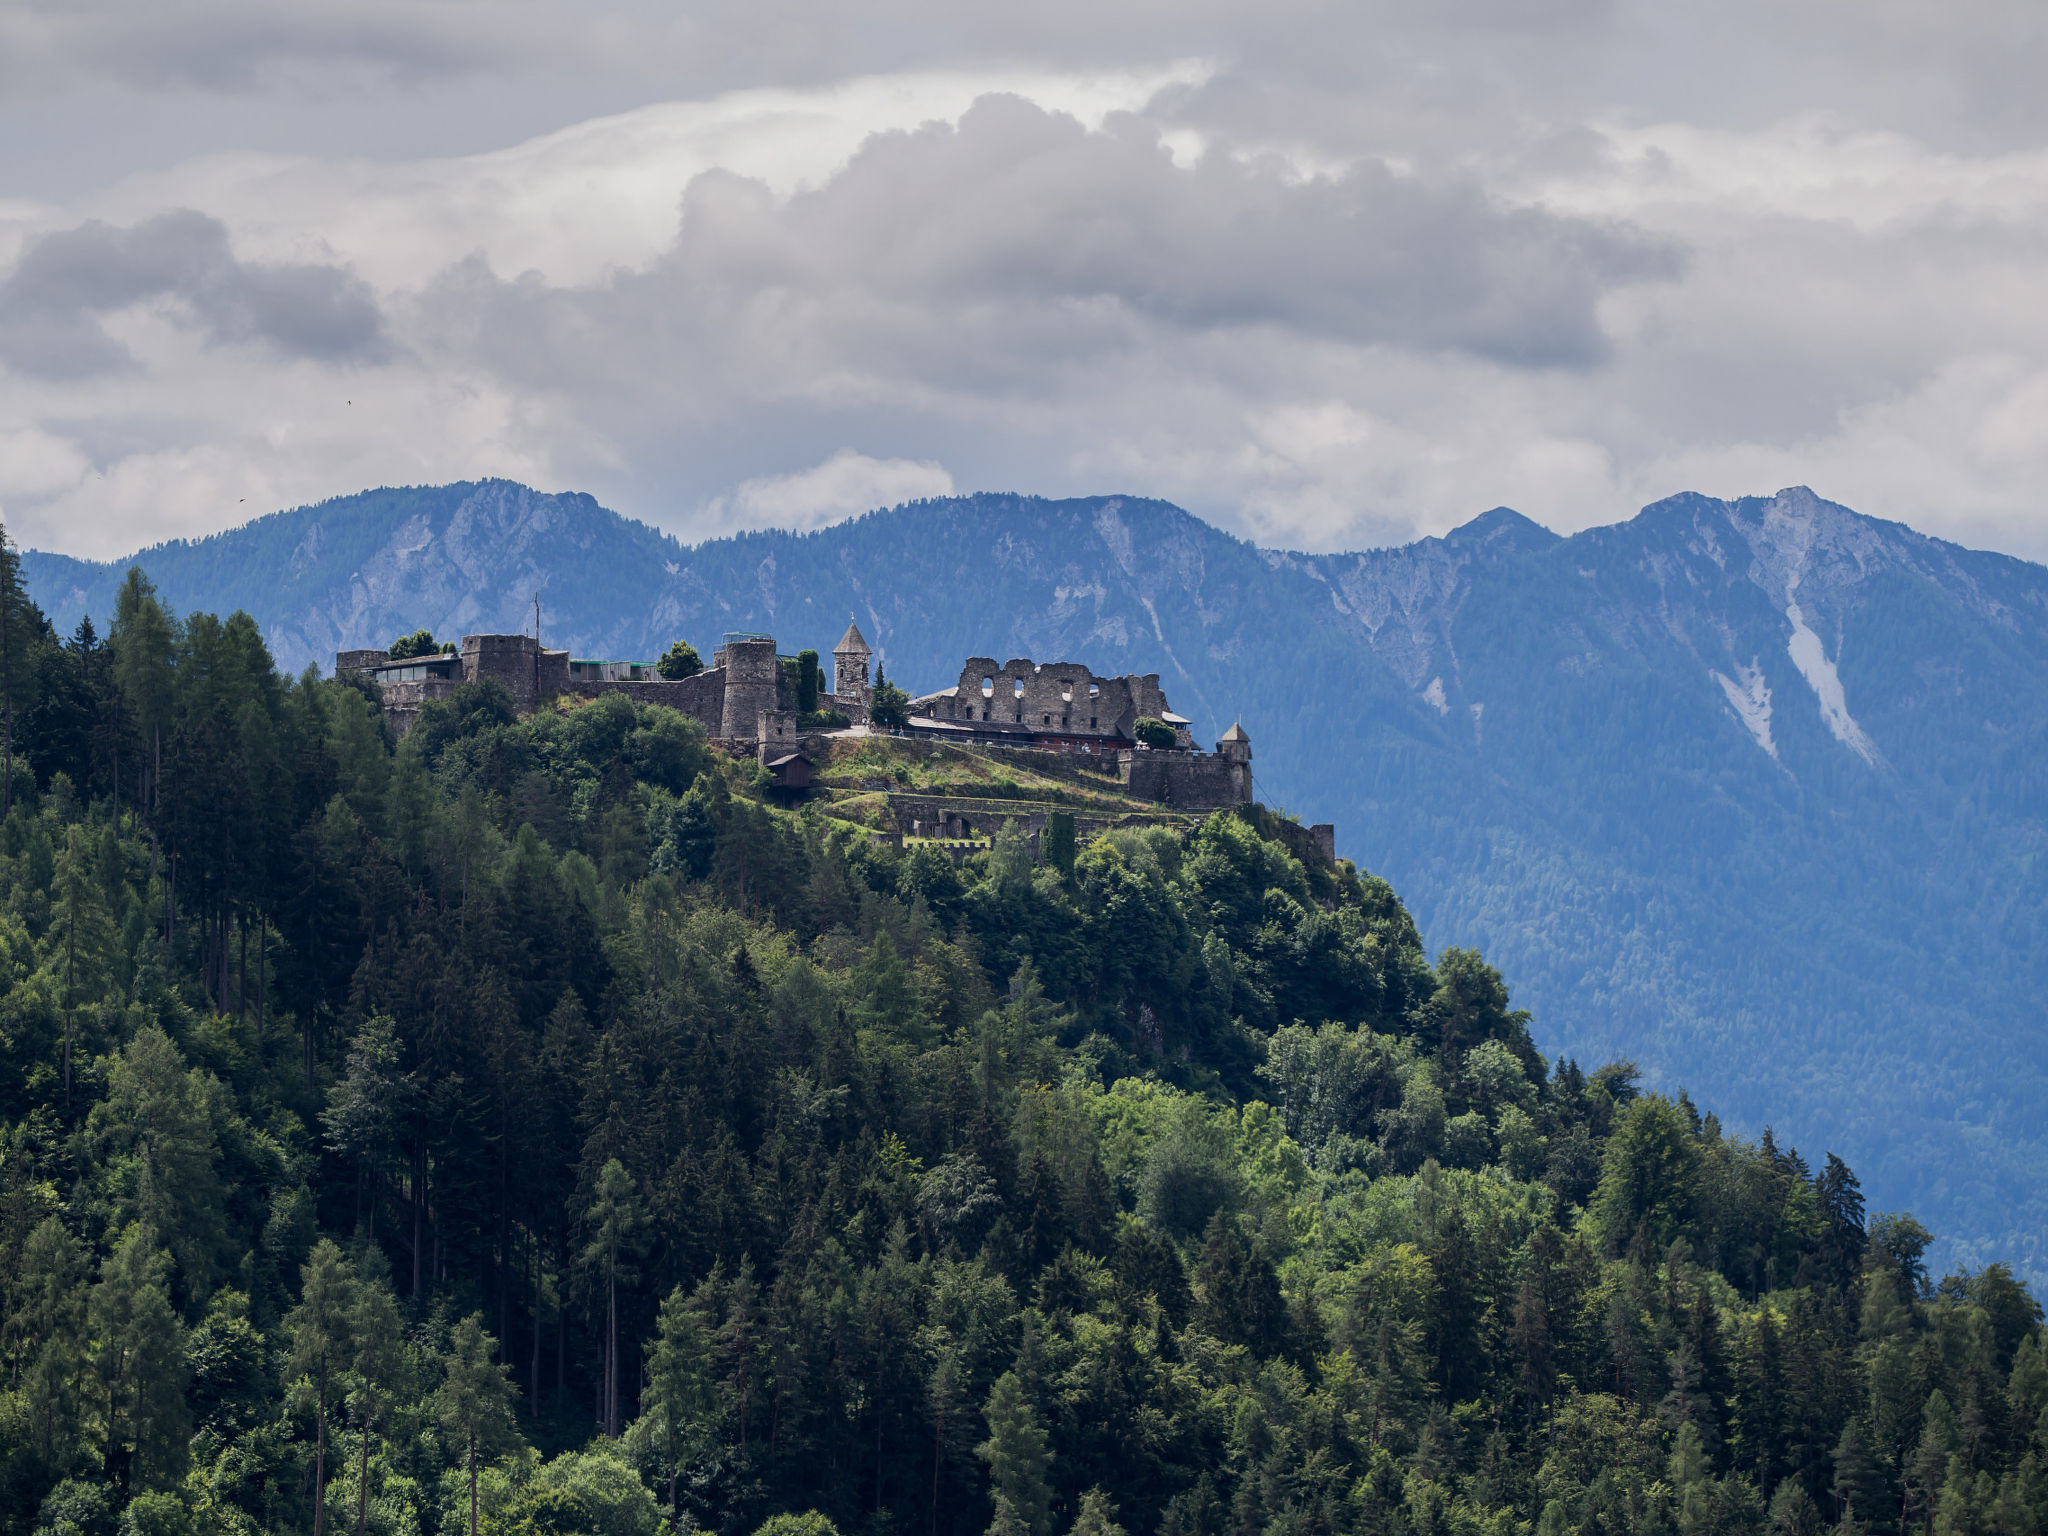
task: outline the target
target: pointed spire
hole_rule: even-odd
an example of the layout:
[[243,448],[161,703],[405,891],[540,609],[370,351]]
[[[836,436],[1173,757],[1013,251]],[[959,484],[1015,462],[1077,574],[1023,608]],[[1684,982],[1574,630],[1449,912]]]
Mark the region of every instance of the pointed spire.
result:
[[870,648],[858,629],[853,617],[850,613],[848,630],[834,648],[834,655],[848,654],[871,655]]
[[1249,738],[1240,723],[1235,723],[1222,735],[1221,740],[1228,743],[1249,742]]

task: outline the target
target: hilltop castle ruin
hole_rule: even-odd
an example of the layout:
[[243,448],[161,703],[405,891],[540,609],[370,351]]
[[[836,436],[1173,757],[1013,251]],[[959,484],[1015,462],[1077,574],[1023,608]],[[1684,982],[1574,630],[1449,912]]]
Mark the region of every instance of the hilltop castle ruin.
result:
[[[912,737],[976,747],[1104,757],[1132,795],[1183,811],[1217,810],[1252,801],[1251,744],[1241,725],[1232,725],[1210,754],[1195,750],[1190,721],[1172,712],[1157,674],[1102,677],[1083,664],[975,657],[964,662],[955,685],[911,699],[904,729]],[[387,717],[397,734],[408,732],[426,703],[449,698],[463,683],[490,680],[502,685],[521,714],[553,696],[619,694],[679,710],[701,722],[708,736],[732,748],[756,750],[764,764],[788,763],[802,743],[830,733],[801,727],[791,670],[770,634],[726,633],[708,668],[687,679],[663,679],[650,664],[574,660],[568,651],[546,649],[531,635],[466,635],[458,653],[394,659],[383,649],[338,652],[335,670],[362,675],[378,684]],[[866,729],[873,700],[870,646],[852,620],[833,652],[832,690],[818,693],[818,710],[845,716],[850,731]],[[1157,720],[1175,732],[1176,747],[1157,750],[1140,745],[1135,727],[1143,719]]]

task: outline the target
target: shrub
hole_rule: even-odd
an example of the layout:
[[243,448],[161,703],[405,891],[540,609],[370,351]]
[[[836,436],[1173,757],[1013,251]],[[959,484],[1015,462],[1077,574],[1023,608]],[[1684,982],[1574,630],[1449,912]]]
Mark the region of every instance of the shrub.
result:
[[1138,720],[1134,727],[1134,737],[1140,743],[1152,749],[1168,750],[1178,746],[1178,736],[1173,728],[1157,718],[1145,717]]

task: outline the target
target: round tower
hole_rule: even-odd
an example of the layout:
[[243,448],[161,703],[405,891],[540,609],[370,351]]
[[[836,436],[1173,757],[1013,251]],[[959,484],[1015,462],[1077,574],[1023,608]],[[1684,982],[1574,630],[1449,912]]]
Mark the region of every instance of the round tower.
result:
[[756,739],[761,713],[778,709],[779,666],[773,637],[750,635],[728,635],[720,651],[725,676],[720,735],[728,739]]

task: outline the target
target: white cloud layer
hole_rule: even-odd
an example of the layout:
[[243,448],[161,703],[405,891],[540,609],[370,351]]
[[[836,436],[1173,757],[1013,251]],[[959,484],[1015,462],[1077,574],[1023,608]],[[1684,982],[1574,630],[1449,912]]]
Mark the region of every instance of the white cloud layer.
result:
[[1264,541],[1324,548],[1407,539],[1504,502],[1563,529],[1613,520],[1681,488],[1733,495],[1803,481],[1864,510],[2038,558],[2048,554],[2048,306],[2038,282],[2048,238],[2048,113],[2034,87],[2045,46],[2027,7],[1870,5],[1740,6],[1679,37],[1667,9],[1605,0],[1378,4],[1048,6],[969,15],[916,0],[830,13],[797,0],[692,15],[628,3],[570,11],[535,1],[141,6],[96,5],[0,11],[0,146],[57,145],[54,129],[109,101],[75,167],[53,146],[0,180],[0,509],[25,542],[102,556],[360,487],[502,474],[600,499],[690,536],[767,523],[804,527],[905,498],[962,487],[1162,494]]

